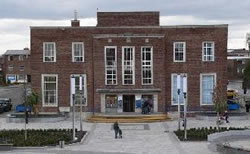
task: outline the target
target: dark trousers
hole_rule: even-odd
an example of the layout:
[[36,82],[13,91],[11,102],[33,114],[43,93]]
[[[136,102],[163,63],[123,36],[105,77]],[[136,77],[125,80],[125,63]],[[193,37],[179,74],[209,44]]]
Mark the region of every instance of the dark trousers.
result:
[[115,129],[115,138],[117,138],[118,130],[119,129]]

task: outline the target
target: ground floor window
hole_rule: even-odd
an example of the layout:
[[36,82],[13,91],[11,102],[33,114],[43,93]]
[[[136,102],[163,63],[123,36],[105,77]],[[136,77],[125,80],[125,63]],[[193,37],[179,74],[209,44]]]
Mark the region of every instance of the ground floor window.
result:
[[[84,74],[81,75],[77,74],[73,74],[75,75],[71,75],[71,77],[75,77],[75,103],[76,105],[80,105],[80,99],[82,95],[82,103],[85,107],[87,104],[87,92],[86,75]],[[82,78],[82,82],[81,80],[82,87],[82,91],[80,91],[80,75]],[[72,93],[71,95],[71,103],[72,101]]]
[[57,101],[58,87],[57,89],[58,85],[58,76],[55,74],[42,74],[42,98],[43,106],[57,106]]
[[12,83],[15,82],[16,82],[16,75],[14,74],[7,74],[6,77],[6,82],[8,82],[8,81]]
[[216,76],[216,74],[201,74],[201,105],[211,105],[213,104],[213,100],[212,99],[215,86]]
[[[177,74],[172,74],[171,87],[171,99],[172,105],[178,105],[178,100],[177,85]],[[180,104],[182,105],[184,104],[184,100],[183,87],[183,79],[184,75],[188,76],[186,75],[188,74],[180,74],[180,98],[179,96]]]
[[26,75],[22,74],[19,74],[17,77],[19,78],[16,80],[24,80],[22,81],[26,80]]
[[105,100],[105,104],[106,108],[117,108],[117,95],[106,95]]

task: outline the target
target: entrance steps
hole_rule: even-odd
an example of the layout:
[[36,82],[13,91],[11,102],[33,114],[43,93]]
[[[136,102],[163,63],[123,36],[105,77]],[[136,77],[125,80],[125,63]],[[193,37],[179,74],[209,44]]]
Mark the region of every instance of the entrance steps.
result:
[[154,122],[158,122],[170,120],[167,113],[163,113],[145,114],[132,113],[126,114],[128,113],[118,114],[102,114],[98,113],[100,114],[95,114],[95,115],[87,119],[88,122],[99,123],[112,123],[116,122],[121,123],[143,123]]

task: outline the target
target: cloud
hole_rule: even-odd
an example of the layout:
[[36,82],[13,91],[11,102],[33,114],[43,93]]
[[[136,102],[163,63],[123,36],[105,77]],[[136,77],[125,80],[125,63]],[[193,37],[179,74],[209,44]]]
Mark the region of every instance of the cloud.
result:
[[[70,19],[59,20],[47,19],[49,20],[35,19],[15,19],[12,18],[8,19],[0,19],[0,54],[3,54],[6,50],[13,49],[22,49],[30,46],[30,31],[29,27],[32,26],[70,26]],[[217,24],[229,24],[228,48],[245,48],[246,46],[245,41],[247,32],[250,32],[250,24],[247,20],[219,19],[208,19],[200,17],[196,17],[191,15],[174,15],[170,16],[160,16],[160,25],[184,25]],[[96,18],[81,18],[81,26],[96,26]]]

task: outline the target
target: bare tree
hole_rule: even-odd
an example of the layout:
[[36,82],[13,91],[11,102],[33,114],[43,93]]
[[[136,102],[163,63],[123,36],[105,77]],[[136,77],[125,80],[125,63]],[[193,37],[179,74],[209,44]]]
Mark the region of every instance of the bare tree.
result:
[[226,94],[225,88],[224,90],[222,86],[215,86],[213,94],[213,101],[215,110],[217,114],[217,118],[216,125],[217,123],[217,128],[219,131],[220,114],[222,114],[227,108],[227,99],[225,94]]

